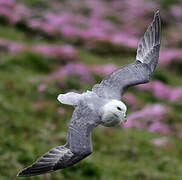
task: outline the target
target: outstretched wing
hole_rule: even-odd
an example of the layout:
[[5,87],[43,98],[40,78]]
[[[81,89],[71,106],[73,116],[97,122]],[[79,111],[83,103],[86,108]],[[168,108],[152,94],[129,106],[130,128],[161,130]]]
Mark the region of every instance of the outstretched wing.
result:
[[116,99],[120,100],[122,95],[127,88],[131,86],[148,82],[151,78],[152,74],[156,67],[158,62],[160,46],[161,38],[161,27],[160,16],[159,11],[157,11],[154,16],[153,22],[151,24],[148,28],[143,37],[140,41],[138,46],[136,60],[134,63],[125,66],[119,69],[118,69],[106,77],[100,84],[96,84],[93,88],[92,90],[98,94],[101,97]]
[[37,160],[35,163],[28,167],[22,170],[17,176],[23,177],[24,176],[33,176],[50,172],[60,169],[68,167],[78,162],[92,153],[91,133],[94,128],[101,123],[101,120],[97,111],[91,108],[83,102],[80,102],[79,107],[78,105],[73,113],[72,118],[70,122],[68,134],[68,143],[63,146],[58,146],[52,149]]
[[30,166],[22,170],[17,176],[19,177],[32,176],[39,175],[41,174],[50,172],[55,171],[55,167],[59,161],[60,161],[64,162],[62,163],[63,165],[71,159],[74,154],[70,151],[70,149],[66,147],[66,145],[62,146],[58,146],[52,149],[48,152],[46,153],[41,157],[34,163]]

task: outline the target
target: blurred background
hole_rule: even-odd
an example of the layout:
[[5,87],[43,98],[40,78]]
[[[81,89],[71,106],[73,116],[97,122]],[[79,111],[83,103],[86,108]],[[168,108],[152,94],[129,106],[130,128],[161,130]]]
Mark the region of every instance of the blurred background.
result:
[[66,140],[68,123],[72,115],[73,107],[60,104],[56,99],[59,93],[64,93],[72,90],[80,92],[90,89],[97,82],[117,68],[135,60],[137,44],[151,22],[155,11],[160,10],[162,21],[162,43],[159,64],[150,83],[131,88],[125,93],[123,100],[128,106],[128,121],[125,125],[109,128],[99,126],[93,133],[93,146],[94,152],[90,156],[74,166],[54,173],[23,179],[40,180],[86,180],[118,180],[122,179],[137,180],[182,180],[182,32],[182,0],[121,0],[25,0],[0,0],[0,180],[14,180],[18,171],[34,162],[37,158],[53,147],[64,144]]

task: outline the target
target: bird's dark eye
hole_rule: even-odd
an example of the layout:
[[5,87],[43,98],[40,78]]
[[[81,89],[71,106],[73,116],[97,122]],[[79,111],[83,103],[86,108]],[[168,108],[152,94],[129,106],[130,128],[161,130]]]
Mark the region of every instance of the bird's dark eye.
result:
[[121,108],[119,107],[116,108],[121,111]]

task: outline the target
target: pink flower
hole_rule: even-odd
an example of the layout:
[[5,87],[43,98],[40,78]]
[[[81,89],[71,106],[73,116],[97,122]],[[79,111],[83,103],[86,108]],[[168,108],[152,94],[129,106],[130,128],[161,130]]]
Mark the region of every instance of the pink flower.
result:
[[84,40],[88,40],[86,41],[91,40],[104,41],[108,41],[108,35],[104,32],[102,28],[99,28],[93,27],[89,29],[90,30],[84,31],[82,33],[82,38],[83,36]]
[[70,37],[77,36],[79,34],[78,31],[79,33],[78,29],[70,25],[66,25],[68,24],[64,25],[61,27],[61,32],[63,35],[64,36],[68,37],[66,38],[72,38]]
[[170,134],[171,132],[168,126],[163,123],[159,122],[160,121],[156,121],[152,123],[148,128],[149,131],[151,131],[160,133],[165,134]]
[[25,45],[21,43],[16,43],[12,42],[14,43],[9,43],[8,46],[8,51],[9,49],[10,53],[13,53],[25,50],[26,49],[26,45]]
[[181,101],[182,97],[182,87],[178,87],[178,88],[173,89],[172,93],[171,93],[169,98],[170,98],[171,101]]
[[166,99],[170,96],[171,92],[171,88],[168,86],[167,86],[163,83],[159,81],[155,81],[154,83],[153,81],[153,85],[154,95],[159,98],[166,98]]
[[168,144],[168,138],[166,137],[162,137],[160,138],[156,138],[152,140],[152,144],[156,145],[157,146],[167,146]]
[[74,59],[78,57],[78,53],[74,47],[70,45],[62,45],[60,49],[61,55],[61,56],[65,58]]
[[123,97],[125,100],[126,98],[127,103],[131,104],[135,104],[137,101],[136,96],[134,94],[130,93],[125,93]]
[[47,88],[48,87],[44,84],[40,85],[39,84],[38,91],[40,92],[45,91]]
[[16,42],[12,42],[8,40],[2,39],[0,39],[0,46],[1,46],[7,50],[8,52],[13,53],[20,51],[22,51],[26,49],[26,45],[22,44],[24,43]]
[[152,91],[153,89],[152,82],[148,82],[150,83],[141,84],[136,86],[137,88],[141,90],[145,90]]
[[54,45],[55,46],[51,45],[35,45],[33,48],[33,50],[41,53],[47,56],[53,56],[54,57],[59,55],[57,54],[61,52],[59,50],[58,52],[58,47]]
[[146,84],[142,84],[137,86],[140,90],[146,90],[151,92],[155,94],[154,95],[158,98],[166,99],[172,101],[176,101],[181,99],[182,97],[182,88],[181,86],[176,88],[173,88],[159,81],[154,81]]
[[94,65],[91,67],[91,71],[94,73],[98,74],[105,75],[105,76],[111,73],[119,67],[113,64],[108,64],[106,65]]
[[57,109],[57,113],[61,115],[65,114],[65,112],[66,112],[64,108],[60,107],[58,108]]
[[49,76],[48,80],[55,79],[63,78],[69,75],[75,75],[81,78],[83,81],[88,82],[93,82],[93,76],[92,78],[90,70],[85,64],[81,63],[71,63],[73,62],[66,64],[65,66],[61,67],[59,71],[53,73]]
[[139,40],[138,38],[134,37],[131,35],[124,33],[119,33],[117,34],[113,34],[113,35],[110,40],[113,44],[123,45],[127,47],[133,48],[137,48],[137,47]]
[[152,105],[149,105],[147,106],[143,109],[139,111],[134,112],[129,115],[128,116],[127,121],[124,125],[125,128],[135,127],[140,128],[144,128],[148,130],[165,134],[170,134],[171,132],[169,127],[165,124],[166,120],[166,116],[165,116],[167,112],[170,112],[170,109],[167,107],[160,104],[156,104]]
[[179,6],[172,6],[170,9],[172,15],[178,18],[182,17],[181,7]]
[[3,5],[7,6],[11,6],[14,5],[14,0],[1,0],[0,3],[1,7]]
[[53,45],[39,44],[41,45],[37,45],[33,46],[33,50],[41,53],[47,56],[54,57],[56,58],[57,57],[68,59],[73,59],[78,57],[78,53],[74,48],[73,46],[69,45]]
[[137,108],[139,104],[138,100],[134,94],[130,93],[125,93],[123,97],[123,98],[127,105],[128,105],[132,107],[132,109],[137,109]]
[[167,50],[163,50],[160,52],[159,61],[160,64],[165,66],[170,64],[172,61],[176,60],[177,62],[177,59],[179,63],[180,62],[182,58],[182,50],[180,49],[165,49]]

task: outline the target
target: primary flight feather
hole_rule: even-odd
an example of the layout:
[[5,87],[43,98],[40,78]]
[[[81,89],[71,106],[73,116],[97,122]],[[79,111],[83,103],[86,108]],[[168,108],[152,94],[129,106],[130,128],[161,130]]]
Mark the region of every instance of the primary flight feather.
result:
[[21,177],[26,176],[33,176],[45,173],[56,171],[56,170],[68,167],[78,162],[92,153],[91,131],[97,126],[101,124],[105,126],[113,126],[126,120],[126,113],[127,109],[125,105],[121,100],[121,98],[125,90],[129,87],[135,85],[149,82],[158,62],[160,48],[161,36],[161,24],[159,11],[156,11],[153,21],[139,42],[137,51],[136,60],[134,63],[130,64],[116,70],[109,75],[99,84],[94,85],[92,91],[88,91],[81,94],[72,92],[65,94],[59,94],[58,99],[61,103],[75,106],[75,108],[69,126],[67,143],[62,146],[57,146],[46,153],[30,166],[22,170],[17,176]]

